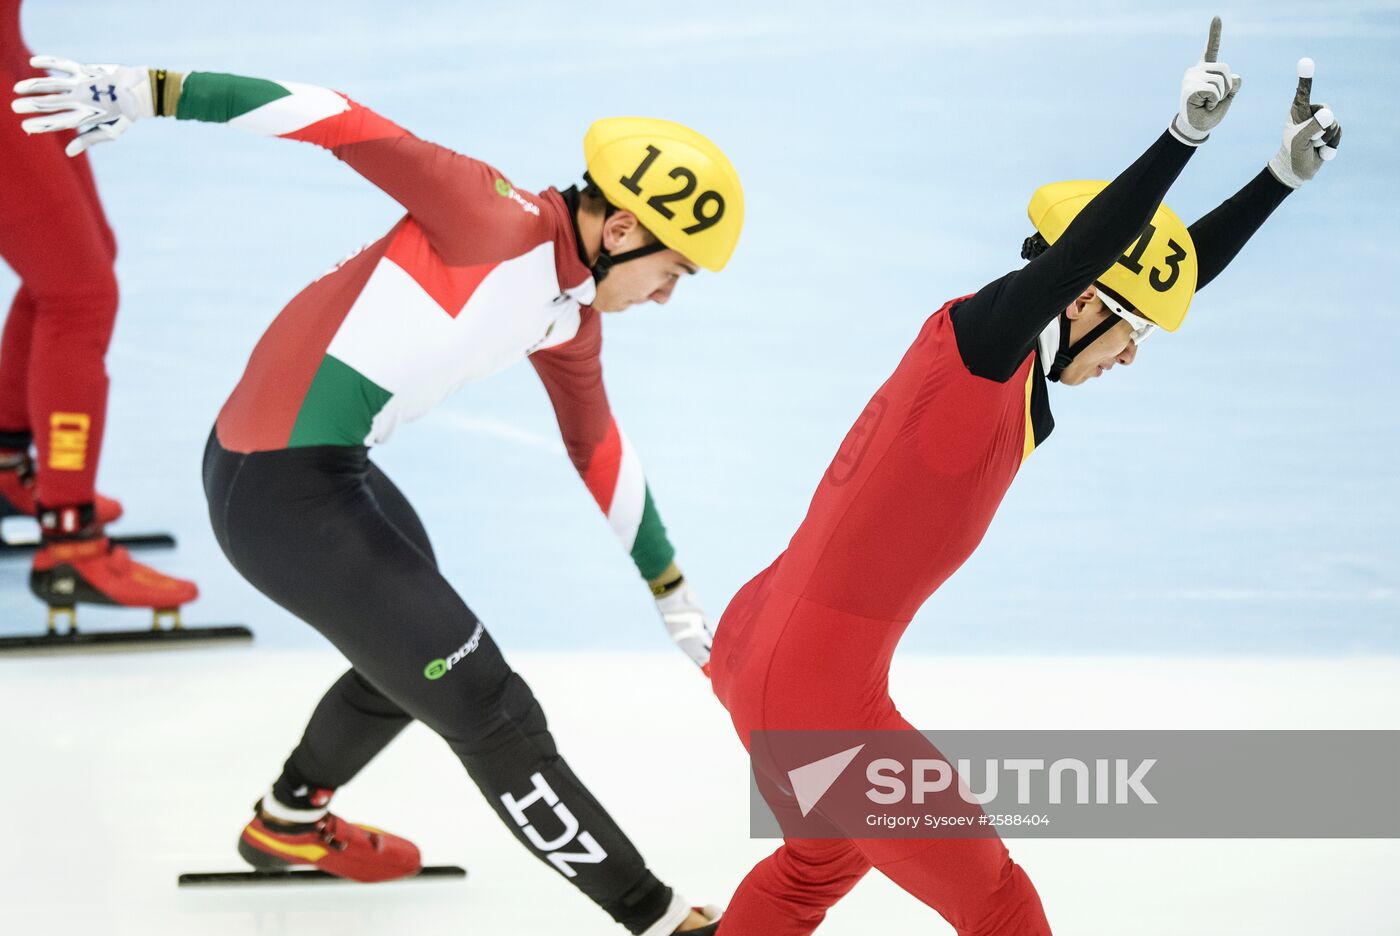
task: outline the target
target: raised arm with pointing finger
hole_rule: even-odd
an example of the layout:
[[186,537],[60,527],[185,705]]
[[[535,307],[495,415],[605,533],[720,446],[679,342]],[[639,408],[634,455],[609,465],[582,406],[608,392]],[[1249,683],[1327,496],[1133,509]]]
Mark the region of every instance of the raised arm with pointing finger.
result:
[[1303,58],[1297,64],[1298,84],[1285,124],[1282,145],[1266,167],[1238,192],[1192,225],[1189,230],[1199,259],[1197,290],[1204,287],[1229,265],[1245,244],[1289,194],[1314,177],[1324,163],[1334,158],[1341,140],[1341,128],[1329,106],[1310,102],[1315,66],[1311,58]]
[[[988,284],[951,312],[960,350],[968,369],[978,376],[1003,382],[1015,374],[1042,334],[1138,238],[1191,156],[1223,119],[1240,88],[1241,79],[1218,59],[1222,21],[1217,17],[1212,21],[1203,58],[1184,73],[1177,112],[1168,128],[1143,155],[1098,194],[1075,218],[1059,238],[1027,265]],[[1064,364],[1045,366],[1051,380],[1056,380],[1081,349],[1068,342],[1070,324],[1062,322],[1055,356]]]

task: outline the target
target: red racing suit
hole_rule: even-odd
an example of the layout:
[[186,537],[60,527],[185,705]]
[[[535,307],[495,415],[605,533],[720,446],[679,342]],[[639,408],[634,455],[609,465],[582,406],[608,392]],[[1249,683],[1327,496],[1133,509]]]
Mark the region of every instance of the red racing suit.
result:
[[[735,596],[719,624],[710,667],[716,693],[730,711],[742,738],[755,729],[911,730],[888,695],[887,676],[896,645],[919,605],[973,552],[1035,438],[1028,412],[1029,388],[1040,375],[1031,355],[1009,382],[1000,383],[973,376],[960,359],[948,304],[928,319],[910,350],[856,421],[819,486],[807,516],[783,555]],[[998,838],[946,840],[790,840],[745,879],[727,913],[724,926],[738,936],[811,932],[831,904],[874,866],[939,911],[962,933],[1048,933],[1035,889]]]
[[[876,392],[841,444],[786,551],[735,595],[718,625],[711,661],[713,685],[747,748],[757,730],[911,730],[888,694],[888,673],[896,646],[916,611],[975,551],[1023,461],[1052,430],[1045,374],[1056,350],[1039,342],[1048,325],[1135,241],[1193,151],[1166,133],[1086,207],[1055,244],[1026,266],[942,307],[927,320],[891,377]],[[746,876],[723,919],[725,936],[791,936],[812,932],[832,905],[874,867],[938,912],[963,936],[1043,936],[1051,931],[1033,885],[998,838],[862,839],[860,829],[841,829],[848,838],[790,839]],[[1198,290],[1218,274],[1290,191],[1264,170],[1241,191],[1190,228],[1199,263]],[[776,814],[792,805],[770,800]]]

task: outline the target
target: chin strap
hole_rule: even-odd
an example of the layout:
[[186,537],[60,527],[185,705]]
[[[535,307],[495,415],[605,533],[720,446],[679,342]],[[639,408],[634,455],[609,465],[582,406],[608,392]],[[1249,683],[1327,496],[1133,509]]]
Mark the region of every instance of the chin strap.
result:
[[1059,319],[1059,346],[1052,363],[1046,375],[1047,379],[1053,382],[1058,382],[1063,372],[1075,358],[1101,336],[1123,321],[1117,314],[1111,314],[1082,337],[1071,345],[1070,341],[1071,321],[1065,313],[1061,312]]
[[[598,257],[590,264],[585,251],[577,218],[581,197],[581,193],[576,185],[560,193],[569,209],[568,213],[575,237],[576,247],[579,258],[591,271],[595,284],[601,283],[616,265],[660,252],[668,248],[659,240],[635,249],[614,255],[600,245]],[[604,221],[618,209],[609,203],[605,206]],[[591,181],[586,171],[583,178]]]
[[[1076,343],[1070,344],[1071,320],[1062,310],[1057,320],[1058,328],[1058,341],[1053,359],[1047,365],[1045,359],[1049,353],[1048,343],[1043,332],[1040,346],[1042,350],[1042,365],[1046,367],[1046,379],[1058,383],[1063,372],[1076,357],[1096,340],[1124,319],[1111,311],[1107,318],[1092,329]],[[1022,259],[1033,260],[1049,249],[1049,242],[1038,232],[1024,239],[1021,251]]]
[[656,253],[666,249],[666,245],[657,241],[645,246],[616,255],[610,254],[607,250],[600,247],[599,255],[591,267],[595,283],[600,283],[616,265]]
[[1058,382],[1063,371],[1071,362],[1073,358],[1068,349],[1070,328],[1070,320],[1062,311],[1056,321],[1058,336],[1056,351],[1046,370],[1046,379],[1052,382]]

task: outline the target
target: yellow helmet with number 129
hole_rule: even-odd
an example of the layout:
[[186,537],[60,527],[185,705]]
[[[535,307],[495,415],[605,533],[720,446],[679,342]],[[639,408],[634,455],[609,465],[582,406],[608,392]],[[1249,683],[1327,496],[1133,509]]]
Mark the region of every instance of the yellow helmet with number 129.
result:
[[[1107,308],[1131,322],[1139,332],[1156,325],[1168,331],[1176,331],[1184,320],[1196,290],[1198,268],[1196,251],[1187,226],[1168,206],[1162,203],[1141,235],[1109,270],[1095,280]],[[1029,219],[1046,242],[1053,245],[1083,208],[1110,183],[1103,180],[1053,182],[1036,190],[1028,206]]]
[[585,161],[590,178],[613,206],[630,212],[665,245],[703,267],[716,273],[726,265],[737,245],[744,215],[743,193],[737,173],[723,152],[706,137],[682,125],[656,118],[618,117],[599,120],[590,127],[584,139]]

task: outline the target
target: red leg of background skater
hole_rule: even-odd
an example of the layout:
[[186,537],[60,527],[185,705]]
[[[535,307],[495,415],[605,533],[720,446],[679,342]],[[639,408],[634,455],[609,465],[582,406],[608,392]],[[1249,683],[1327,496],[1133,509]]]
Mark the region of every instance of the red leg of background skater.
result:
[[[27,396],[28,428],[33,434],[37,455],[34,499],[45,508],[45,548],[36,554],[31,586],[49,604],[71,606],[75,599],[136,606],[177,607],[197,597],[193,583],[167,577],[131,560],[123,549],[109,547],[101,523],[114,517],[111,501],[99,515],[94,486],[105,422],[108,382],[104,361],[119,300],[113,265],[114,239],[98,202],[89,169],[64,155],[65,135],[31,138],[22,131],[18,116],[0,121],[0,176],[6,179],[6,198],[0,213],[0,253],[20,278],[33,323],[18,322],[5,333],[11,343],[0,355],[0,362],[18,364],[28,330],[27,374],[0,375],[0,390],[9,389],[6,413],[16,420],[21,410],[13,398],[22,379]],[[8,84],[38,74],[26,65],[15,68],[15,50],[25,51],[18,34],[18,7],[7,3],[4,44],[10,69],[0,79]]]
[[28,384],[29,361],[34,322],[35,308],[32,296],[22,284],[14,296],[0,340],[0,434],[29,433]]

